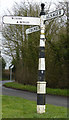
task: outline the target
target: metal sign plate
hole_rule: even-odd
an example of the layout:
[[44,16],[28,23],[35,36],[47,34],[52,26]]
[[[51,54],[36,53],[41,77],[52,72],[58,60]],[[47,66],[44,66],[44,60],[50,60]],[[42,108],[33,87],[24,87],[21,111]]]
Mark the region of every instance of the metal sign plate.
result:
[[26,25],[40,25],[40,18],[36,17],[29,17],[15,16],[3,16],[3,23],[6,24],[13,24]]
[[35,32],[40,30],[39,26],[37,26],[27,29],[26,30],[26,34],[31,34],[29,33]]
[[61,16],[64,15],[64,10],[62,9],[61,9],[51,12],[44,16],[44,20],[48,20],[56,18]]

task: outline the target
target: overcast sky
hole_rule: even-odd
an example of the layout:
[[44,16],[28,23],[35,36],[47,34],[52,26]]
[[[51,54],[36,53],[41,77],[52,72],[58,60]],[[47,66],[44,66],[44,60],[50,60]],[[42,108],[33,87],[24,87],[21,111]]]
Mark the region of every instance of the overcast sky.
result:
[[[11,10],[12,7],[14,5],[15,2],[20,3],[21,1],[25,1],[26,2],[28,1],[31,2],[32,0],[0,0],[1,2],[0,2],[0,8],[1,8],[0,13],[1,15],[4,14],[4,11],[6,11],[7,10],[7,7],[8,9]],[[38,2],[40,3],[43,2],[44,3],[44,2],[57,2],[59,1],[62,2],[63,0],[33,0],[33,2]],[[65,0],[64,1],[65,1]]]

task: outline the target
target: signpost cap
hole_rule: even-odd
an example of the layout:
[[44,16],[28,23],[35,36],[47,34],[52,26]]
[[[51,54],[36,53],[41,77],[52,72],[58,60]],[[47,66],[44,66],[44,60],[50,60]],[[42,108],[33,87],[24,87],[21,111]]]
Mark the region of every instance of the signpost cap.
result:
[[44,8],[45,4],[43,3],[41,3],[41,11],[40,16],[43,15],[45,15]]
[[43,11],[44,9],[45,4],[43,3],[41,3],[41,7]]

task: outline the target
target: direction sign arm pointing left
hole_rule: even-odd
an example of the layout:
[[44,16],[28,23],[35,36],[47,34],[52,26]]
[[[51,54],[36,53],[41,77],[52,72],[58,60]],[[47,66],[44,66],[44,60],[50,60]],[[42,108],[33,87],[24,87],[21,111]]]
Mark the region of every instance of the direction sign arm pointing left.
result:
[[3,16],[3,18],[2,19],[4,24],[13,24],[26,25],[40,25],[40,18],[36,17],[28,17],[16,16],[12,16],[8,15],[10,16]]

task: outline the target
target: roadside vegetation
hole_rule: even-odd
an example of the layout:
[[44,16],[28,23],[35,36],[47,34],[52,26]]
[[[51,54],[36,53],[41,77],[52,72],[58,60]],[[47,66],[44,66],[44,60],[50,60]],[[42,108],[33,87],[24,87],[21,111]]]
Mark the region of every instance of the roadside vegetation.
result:
[[10,96],[3,96],[2,99],[2,111],[3,115],[2,118],[67,118],[67,108],[63,107],[56,106],[52,105],[46,104],[46,112],[43,114],[37,114],[36,108],[37,106],[36,107],[36,102],[27,100],[22,98]]
[[[28,91],[32,92],[36,92],[37,91],[37,87],[35,86],[29,85],[25,85],[14,82],[9,82],[11,83],[5,83],[4,86],[7,87],[16,89]],[[47,87],[47,91],[46,92],[47,94],[58,95],[65,96],[69,96],[68,92],[69,94],[69,90],[65,89],[58,89],[60,88],[56,89],[50,88]]]

